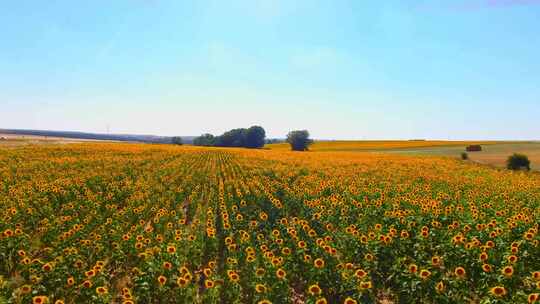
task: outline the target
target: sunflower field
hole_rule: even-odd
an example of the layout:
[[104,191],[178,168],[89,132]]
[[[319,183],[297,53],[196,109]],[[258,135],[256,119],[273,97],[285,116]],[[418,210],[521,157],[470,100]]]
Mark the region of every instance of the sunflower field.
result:
[[449,158],[346,152],[301,152],[208,148],[106,143],[39,145],[0,149],[0,303],[335,303],[536,303],[540,292],[540,174],[495,169]]

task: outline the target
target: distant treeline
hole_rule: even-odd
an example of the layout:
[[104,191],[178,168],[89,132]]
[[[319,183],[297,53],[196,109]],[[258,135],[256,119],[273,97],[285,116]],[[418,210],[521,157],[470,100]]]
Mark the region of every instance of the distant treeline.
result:
[[271,139],[266,139],[266,144],[270,144],[283,143],[287,141],[284,139],[273,138]]
[[[79,132],[65,131],[32,130],[6,129],[0,129],[0,133],[8,134],[51,137],[68,138],[78,139],[101,140],[122,141],[152,143],[160,143],[167,144],[172,143],[173,137],[148,135],[134,135],[112,134],[103,134]],[[194,137],[192,136],[183,136],[182,139],[184,143],[191,143]]]
[[266,135],[264,128],[257,126],[253,126],[249,128],[239,128],[230,130],[219,136],[215,136],[207,133],[195,138],[193,141],[193,145],[204,146],[231,147],[262,148],[266,143],[265,139]]

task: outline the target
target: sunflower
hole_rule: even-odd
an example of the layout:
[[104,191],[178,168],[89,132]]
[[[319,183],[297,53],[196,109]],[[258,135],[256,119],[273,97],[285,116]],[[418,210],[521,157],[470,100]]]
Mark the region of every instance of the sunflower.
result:
[[464,268],[460,266],[455,268],[454,273],[458,278],[465,278],[466,274],[466,272]]
[[484,262],[488,259],[488,255],[487,252],[482,252],[479,256],[479,260],[483,262]]
[[348,297],[344,300],[344,304],[357,304],[357,301],[350,297]]
[[29,285],[23,285],[21,288],[21,293],[26,294],[30,293],[32,290],[31,286]]
[[64,300],[61,300],[59,299],[55,301],[54,304],[65,304]]
[[96,288],[96,293],[99,295],[104,295],[108,293],[108,289],[105,287],[101,286]]
[[264,268],[257,268],[255,272],[255,275],[258,277],[262,277],[265,273],[266,272]]
[[315,303],[316,304],[326,304],[328,303],[326,299],[327,298],[320,298],[316,300]]
[[540,281],[540,271],[536,271],[532,273],[532,278],[537,281]]
[[163,264],[163,268],[167,270],[170,270],[172,267],[172,263],[168,262],[164,262]]
[[158,276],[157,280],[159,284],[160,285],[162,286],[166,284],[167,280],[167,278],[165,276],[161,275],[159,276]]
[[485,272],[491,272],[492,270],[492,266],[488,264],[483,264],[482,266],[482,270]]
[[91,288],[93,284],[92,283],[91,281],[87,280],[86,280],[82,283],[82,287],[83,286],[86,288]]
[[325,263],[325,262],[322,258],[318,258],[314,260],[314,266],[319,269],[324,267]]
[[436,285],[436,287],[435,288],[438,293],[442,293],[444,292],[446,287],[443,281],[439,281]]
[[286,274],[285,270],[284,270],[280,268],[278,270],[277,268],[276,274],[277,278],[282,279],[284,279],[286,275]]
[[189,283],[188,279],[187,281],[184,277],[179,277],[176,282],[177,284],[180,288],[184,288]]
[[6,229],[5,231],[4,229],[3,235],[6,237],[11,237],[13,235],[13,231],[10,229]]
[[205,280],[204,282],[205,288],[209,289],[214,287],[215,286],[215,282],[211,280]]
[[439,256],[435,256],[433,257],[432,257],[431,261],[432,265],[436,267],[440,266],[441,262],[441,258]]
[[228,274],[229,279],[234,282],[235,282],[235,283],[239,281],[240,277],[239,277],[238,273],[237,273],[233,271],[232,272]]
[[261,304],[272,304],[272,302],[266,299],[262,300],[256,303]]
[[90,278],[94,277],[96,273],[95,274],[94,270],[90,270],[85,272],[85,276],[88,278]]
[[364,259],[367,261],[372,261],[374,260],[374,256],[372,254],[368,253],[364,255]]
[[266,286],[263,284],[256,284],[255,289],[257,293],[265,293],[267,290]]
[[500,286],[497,286],[492,288],[491,287],[490,292],[491,294],[497,297],[502,297],[506,295],[507,293],[506,289],[504,287]]
[[410,273],[416,273],[418,270],[418,266],[416,264],[413,264],[409,265],[408,269]]
[[507,257],[507,260],[508,262],[513,264],[517,262],[518,258],[518,257],[514,255],[511,255]]
[[538,293],[531,293],[533,294],[529,294],[528,299],[528,303],[537,303],[540,298],[540,294]]
[[318,284],[314,284],[310,286],[309,286],[308,290],[310,294],[316,296],[316,295],[320,295],[322,292],[322,291]]
[[359,286],[361,290],[362,289],[371,289],[372,287],[372,282],[370,281],[364,281],[366,282],[361,282]]
[[360,279],[361,279],[367,276],[367,272],[362,269],[359,269],[355,271],[355,276]]
[[172,254],[174,254],[176,251],[176,247],[174,246],[171,245],[167,246],[167,253]]
[[503,271],[501,271],[503,275],[509,278],[510,276],[511,278],[514,272],[514,270],[512,266],[506,266],[501,270]]
[[42,270],[46,272],[49,272],[53,270],[53,265],[51,263],[47,263],[42,266]]
[[32,303],[35,304],[44,304],[49,302],[49,300],[47,296],[34,296],[32,299]]
[[429,270],[423,269],[420,272],[420,277],[424,280],[428,279],[431,275],[431,272]]

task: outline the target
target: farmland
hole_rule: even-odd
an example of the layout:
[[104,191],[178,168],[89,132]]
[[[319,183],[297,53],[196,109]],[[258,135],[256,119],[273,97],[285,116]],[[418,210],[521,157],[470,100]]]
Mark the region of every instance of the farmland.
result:
[[[420,155],[447,157],[458,158],[468,145],[479,144],[482,146],[482,151],[469,153],[469,158],[474,162],[495,167],[501,168],[505,167],[507,158],[514,153],[521,153],[527,155],[531,161],[533,170],[540,170],[540,142],[530,141],[438,141],[431,140],[427,141],[417,140],[405,141],[403,140],[397,141],[316,141],[309,149],[318,152],[362,152],[385,153],[391,153],[415,156]],[[284,143],[266,145],[266,148],[278,151],[285,151],[289,149],[288,145]]]
[[[384,151],[401,149],[405,150],[429,148],[443,148],[450,147],[462,149],[468,145],[474,144],[489,145],[499,144],[505,142],[491,141],[457,141],[435,140],[380,140],[350,141],[344,140],[342,141],[315,141],[311,147],[310,145],[310,150],[322,152],[355,152],[378,151]],[[278,143],[276,144],[270,144],[266,146],[268,149],[277,150],[290,150],[289,144],[285,143]]]
[[540,217],[540,176],[536,173],[510,172],[452,158],[427,155],[319,150],[307,153],[272,150],[229,149],[107,143],[79,143],[66,145],[40,145],[0,148],[0,303],[389,303],[525,303],[534,299],[540,290],[540,237],[538,233]]

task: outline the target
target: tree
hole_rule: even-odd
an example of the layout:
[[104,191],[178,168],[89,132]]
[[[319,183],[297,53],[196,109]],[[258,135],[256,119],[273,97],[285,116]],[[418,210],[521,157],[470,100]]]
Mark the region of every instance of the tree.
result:
[[173,144],[178,145],[182,145],[183,143],[182,138],[180,137],[172,137],[171,141],[172,143]]
[[245,145],[245,140],[247,129],[243,128],[237,128],[226,132],[220,136],[217,137],[216,142],[216,146],[227,147],[244,147]]
[[262,127],[258,126],[253,126],[249,128],[248,128],[245,133],[245,147],[250,148],[260,148],[264,146],[265,142],[265,131]]
[[314,142],[309,138],[309,132],[306,130],[295,130],[295,131],[288,132],[286,141],[291,145],[291,149],[294,151],[304,151],[308,150],[308,146]]
[[197,137],[193,140],[193,144],[197,146],[214,146],[216,143],[216,138],[211,134],[205,133],[207,134],[202,134],[201,136]]
[[530,170],[530,161],[526,155],[516,153],[512,155],[507,159],[507,168],[511,170],[519,170],[523,169]]
[[207,146],[230,147],[236,147],[259,148],[264,146],[265,142],[265,130],[259,126],[253,126],[248,129],[244,128],[237,128],[228,131],[219,136],[214,136],[211,134],[204,134],[194,139],[192,144],[199,146]]

